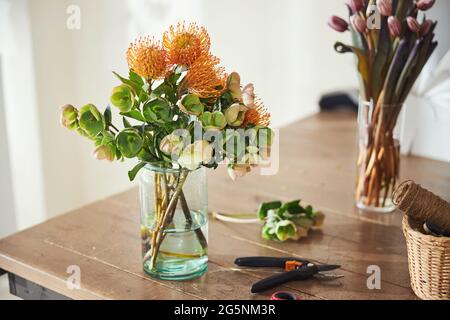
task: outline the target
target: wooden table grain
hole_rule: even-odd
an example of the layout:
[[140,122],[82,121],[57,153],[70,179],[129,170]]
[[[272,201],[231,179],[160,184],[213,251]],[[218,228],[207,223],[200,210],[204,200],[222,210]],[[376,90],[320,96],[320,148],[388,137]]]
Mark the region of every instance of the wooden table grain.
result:
[[[0,241],[0,268],[69,298],[80,299],[268,299],[271,293],[250,294],[250,286],[254,282],[271,274],[268,270],[237,270],[232,263],[237,256],[290,256],[301,257],[324,263],[341,264],[344,278],[329,282],[313,280],[292,282],[281,288],[296,292],[304,299],[416,299],[410,288],[405,242],[401,229],[401,214],[363,214],[353,206],[356,148],[356,124],[353,115],[320,113],[280,130],[280,165],[277,175],[263,176],[254,173],[236,182],[231,181],[223,167],[209,173],[209,202],[211,211],[230,212],[254,212],[261,201],[277,199],[288,200],[299,198],[327,214],[323,230],[311,232],[309,237],[295,242],[277,243],[260,239],[260,225],[232,224],[211,220],[209,226],[209,271],[202,278],[179,282],[160,281],[148,277],[142,272],[139,230],[139,214],[138,191],[134,189],[65,214]],[[416,157],[402,157],[402,179],[413,179],[450,201],[450,164]],[[367,286],[367,268],[372,265],[379,266],[381,271],[381,289],[369,290]],[[81,285],[80,289],[70,289],[67,284],[69,266],[79,266]]]

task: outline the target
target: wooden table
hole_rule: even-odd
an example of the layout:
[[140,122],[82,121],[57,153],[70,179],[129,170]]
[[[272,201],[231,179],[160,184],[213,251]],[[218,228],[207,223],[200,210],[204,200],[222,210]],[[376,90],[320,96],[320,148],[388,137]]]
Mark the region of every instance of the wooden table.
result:
[[[274,199],[289,200],[300,198],[326,213],[326,221],[322,231],[312,232],[308,238],[295,242],[278,243],[261,240],[258,225],[241,225],[209,221],[209,272],[201,278],[183,282],[164,282],[147,277],[142,271],[137,190],[132,190],[63,215],[0,241],[0,268],[10,273],[11,284],[22,286],[22,296],[29,297],[23,287],[28,285],[43,298],[67,297],[75,299],[268,299],[272,292],[253,295],[249,291],[252,283],[270,274],[266,271],[236,270],[232,262],[239,256],[289,256],[304,257],[324,263],[341,264],[344,278],[330,282],[320,282],[316,280],[290,283],[283,288],[296,292],[304,299],[416,299],[410,288],[405,243],[400,226],[402,214],[362,214],[354,208],[352,195],[355,178],[356,123],[352,115],[323,113],[311,117],[282,129],[280,135],[280,169],[276,176],[263,176],[252,174],[234,183],[227,176],[225,167],[211,172],[209,178],[210,211],[233,212],[255,211],[261,201]],[[450,164],[416,157],[404,157],[402,161],[402,178],[411,178],[446,198],[450,200]],[[374,264],[381,268],[381,290],[368,290],[367,285],[367,267]],[[67,268],[72,265],[79,266],[81,271],[81,289],[69,289],[65,283],[68,277]]]

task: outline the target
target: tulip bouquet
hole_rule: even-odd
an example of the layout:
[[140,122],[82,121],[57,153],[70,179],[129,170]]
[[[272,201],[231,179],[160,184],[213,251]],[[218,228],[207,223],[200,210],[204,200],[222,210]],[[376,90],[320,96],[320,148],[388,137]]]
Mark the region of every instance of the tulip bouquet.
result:
[[[247,173],[263,159],[269,157],[272,136],[272,132],[269,128],[270,116],[262,102],[256,98],[252,84],[241,87],[239,74],[233,73],[226,75],[217,58],[210,53],[210,39],[205,28],[192,24],[181,23],[164,33],[162,43],[150,37],[140,38],[130,45],[126,54],[129,70],[128,78],[114,73],[122,84],[113,89],[110,102],[121,113],[123,128],[119,130],[112,120],[112,113],[109,105],[102,114],[93,104],[87,104],[78,110],[70,104],[62,108],[61,122],[64,126],[93,141],[96,147],[94,154],[96,158],[112,161],[127,158],[137,159],[138,163],[129,173],[130,180],[134,179],[139,170],[148,165],[178,170],[176,175],[155,176],[155,220],[151,231],[144,230],[151,239],[151,244],[144,258],[154,266],[161,244],[165,237],[165,230],[172,222],[175,209],[180,201],[187,221],[191,221],[190,214],[183,192],[183,185],[189,173],[200,167],[215,168],[222,162],[227,163],[230,176],[234,179]],[[196,232],[200,244],[206,249],[206,239],[199,228]]]
[[329,25],[338,32],[351,32],[353,45],[347,45],[340,42],[335,43],[335,50],[340,53],[350,52],[355,54],[360,78],[360,94],[363,106],[368,108],[360,107],[359,123],[363,123],[359,160],[358,165],[360,170],[356,193],[357,203],[367,207],[382,208],[388,205],[391,193],[395,187],[399,170],[399,144],[393,134],[402,107],[420,73],[438,44],[434,39],[434,30],[437,23],[426,18],[424,12],[434,6],[435,0],[348,0],[349,21],[335,16],[331,17]]

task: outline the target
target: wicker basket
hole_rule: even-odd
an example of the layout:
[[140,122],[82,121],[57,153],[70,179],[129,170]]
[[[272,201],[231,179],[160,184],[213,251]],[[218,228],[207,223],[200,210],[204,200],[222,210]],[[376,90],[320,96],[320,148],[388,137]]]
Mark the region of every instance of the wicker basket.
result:
[[415,222],[405,216],[403,219],[403,231],[406,239],[408,254],[408,259],[409,271],[411,279],[411,286],[414,292],[419,298],[427,300],[446,300],[450,299],[450,238],[446,237],[436,237],[422,233],[423,227],[420,223]]

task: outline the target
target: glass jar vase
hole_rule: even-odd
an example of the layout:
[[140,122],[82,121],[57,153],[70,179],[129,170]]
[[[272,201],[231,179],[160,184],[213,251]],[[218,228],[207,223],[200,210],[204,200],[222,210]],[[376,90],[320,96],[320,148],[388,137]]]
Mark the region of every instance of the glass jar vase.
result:
[[207,217],[207,182],[206,171],[204,167],[191,171],[179,169],[163,168],[148,165],[142,169],[140,178],[141,231],[143,262],[143,268],[146,273],[155,278],[167,280],[184,280],[198,277],[206,272],[208,259],[207,250],[207,236],[208,232]]
[[374,106],[372,102],[360,100],[358,115],[358,148],[357,171],[356,194],[356,205],[360,210],[387,213],[395,210],[395,206],[392,201],[392,193],[395,189],[399,177],[400,165],[400,145],[401,121],[397,121],[399,117],[402,108],[402,104],[384,104],[380,103]]

